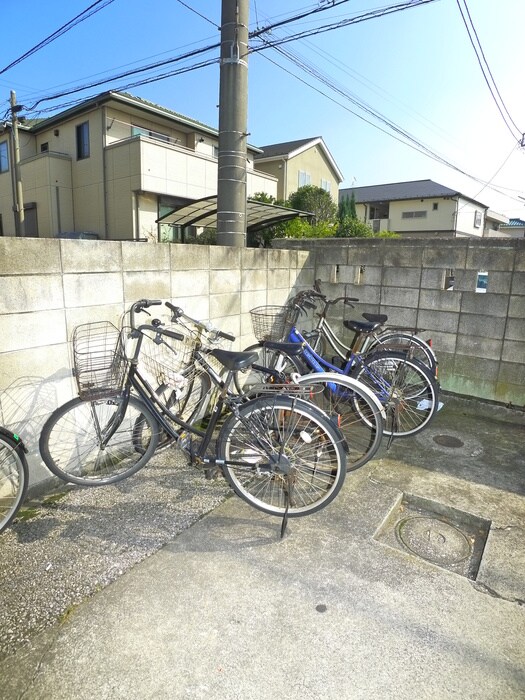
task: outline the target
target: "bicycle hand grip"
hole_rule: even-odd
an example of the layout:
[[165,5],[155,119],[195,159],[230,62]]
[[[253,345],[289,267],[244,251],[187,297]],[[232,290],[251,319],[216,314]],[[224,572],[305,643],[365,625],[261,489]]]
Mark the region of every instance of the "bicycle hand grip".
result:
[[167,336],[173,339],[181,341],[184,340],[185,336],[183,334],[173,331],[166,329],[155,329],[163,335]]
[[236,340],[235,336],[225,332],[220,331],[216,331],[217,336],[232,342]]
[[173,313],[174,317],[178,318],[184,315],[183,309],[174,305],[169,302],[165,302],[165,306]]
[[143,309],[148,308],[154,305],[162,305],[162,300],[145,299],[141,299],[133,304],[133,308],[138,312]]

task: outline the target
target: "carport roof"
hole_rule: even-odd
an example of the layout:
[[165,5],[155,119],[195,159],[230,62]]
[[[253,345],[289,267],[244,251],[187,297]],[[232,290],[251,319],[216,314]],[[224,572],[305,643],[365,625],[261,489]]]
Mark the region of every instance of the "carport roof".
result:
[[[157,220],[157,223],[176,225],[183,227],[192,226],[217,228],[217,195],[200,199],[175,209]],[[308,213],[290,208],[248,199],[246,208],[247,224],[247,230],[253,232],[277,223],[299,217],[307,217],[312,215]]]

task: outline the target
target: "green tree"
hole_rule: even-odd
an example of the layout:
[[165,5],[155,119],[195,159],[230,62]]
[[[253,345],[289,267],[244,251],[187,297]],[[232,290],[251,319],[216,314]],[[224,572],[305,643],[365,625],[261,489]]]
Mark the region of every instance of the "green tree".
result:
[[354,238],[361,237],[374,237],[375,234],[370,226],[364,222],[347,215],[339,221],[336,234],[337,237]]
[[357,219],[357,213],[356,208],[355,195],[352,191],[351,198],[344,197],[339,201],[338,215],[339,221],[344,220],[347,216],[353,219]]
[[307,185],[300,188],[288,197],[288,205],[292,208],[311,213],[314,225],[322,222],[335,223],[337,219],[337,207],[329,193],[320,187],[311,185]]

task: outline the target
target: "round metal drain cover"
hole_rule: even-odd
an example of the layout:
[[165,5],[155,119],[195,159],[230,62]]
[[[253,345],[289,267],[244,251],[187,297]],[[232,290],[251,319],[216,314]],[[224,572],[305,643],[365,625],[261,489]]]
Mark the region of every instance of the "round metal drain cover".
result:
[[458,448],[463,447],[464,443],[458,438],[454,436],[448,435],[444,435],[440,434],[433,437],[433,441],[437,444],[445,447]]
[[464,533],[456,527],[440,519],[426,516],[411,516],[400,521],[396,526],[396,535],[403,546],[411,552],[424,559],[442,566],[449,566],[460,562],[468,558],[472,553],[472,547],[471,543]]

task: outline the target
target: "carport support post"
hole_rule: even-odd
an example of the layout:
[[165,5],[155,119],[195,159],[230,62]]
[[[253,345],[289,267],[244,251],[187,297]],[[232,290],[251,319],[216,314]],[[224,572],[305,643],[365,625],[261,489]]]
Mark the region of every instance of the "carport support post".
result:
[[219,109],[218,197],[217,202],[217,244],[243,247],[246,243],[246,186],[248,71],[248,0],[222,0]]

